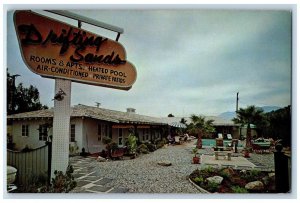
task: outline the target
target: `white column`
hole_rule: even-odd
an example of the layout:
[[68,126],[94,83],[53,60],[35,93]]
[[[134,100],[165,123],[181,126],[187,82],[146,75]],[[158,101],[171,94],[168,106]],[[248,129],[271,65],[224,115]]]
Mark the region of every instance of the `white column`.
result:
[[67,95],[63,95],[64,98],[60,101],[54,99],[54,108],[53,129],[52,150],[51,173],[51,177],[54,177],[54,172],[55,170],[59,171],[63,171],[65,173],[68,165],[69,159],[69,147],[70,125],[71,105],[70,107],[71,101],[71,81],[62,79],[55,79],[55,95],[61,90]]

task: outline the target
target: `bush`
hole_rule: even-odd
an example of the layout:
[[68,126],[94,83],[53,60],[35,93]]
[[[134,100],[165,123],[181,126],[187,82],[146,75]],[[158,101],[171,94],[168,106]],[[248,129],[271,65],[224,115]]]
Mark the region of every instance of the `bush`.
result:
[[143,144],[139,145],[139,146],[137,150],[139,153],[148,154],[149,152],[149,150],[146,144]]
[[109,149],[114,150],[115,150],[119,148],[117,143],[113,142],[109,144]]
[[198,176],[200,177],[197,177],[194,179],[195,183],[199,184],[203,183],[204,180],[202,176]]
[[230,179],[228,178],[230,178],[230,174],[227,173],[223,170],[219,172],[219,175],[223,177],[224,178]]
[[261,171],[257,170],[249,170],[251,171],[246,171],[246,173],[242,174],[241,177],[242,178],[249,182],[258,179],[261,174]]
[[211,192],[216,192],[218,190],[219,186],[217,183],[213,182],[208,182],[207,186],[207,190]]
[[156,146],[158,149],[163,147],[165,145],[163,141],[159,141]]
[[103,144],[107,144],[106,145],[111,143],[112,141],[112,139],[108,137],[103,137],[102,140]]
[[242,187],[236,186],[232,186],[231,188],[234,193],[248,193],[248,190]]
[[150,152],[154,152],[156,149],[156,145],[155,145],[151,143],[147,142],[146,145]]
[[136,154],[137,146],[137,140],[136,136],[132,133],[130,133],[128,137],[128,143],[127,147],[128,145],[129,154]]
[[46,172],[38,175],[31,174],[29,178],[28,184],[26,185],[22,185],[18,186],[18,192],[23,193],[35,193],[40,192],[39,189],[40,188],[42,188],[48,186],[47,174]]
[[210,174],[216,171],[216,169],[212,168],[214,167],[209,166],[205,168],[201,171],[204,173]]
[[164,139],[159,140],[161,139],[157,139],[155,142],[157,150],[158,149],[163,147],[164,145],[168,143],[169,142],[165,139],[167,138],[162,138]]
[[55,178],[52,178],[50,187],[49,188],[45,190],[45,192],[56,193],[67,193],[69,192],[76,187],[77,184],[72,174],[74,172],[73,167],[69,165],[65,174],[64,175],[62,171],[56,171],[54,172],[55,176]]
[[64,175],[62,171],[55,171],[54,173],[55,177],[54,178],[53,177],[49,186],[46,173],[45,174],[41,174],[37,176],[33,175],[31,175],[29,184],[25,188],[25,186],[18,188],[18,191],[22,193],[67,193],[69,192],[76,187],[77,184],[72,174],[74,170],[73,171],[73,166],[69,165],[65,174]]

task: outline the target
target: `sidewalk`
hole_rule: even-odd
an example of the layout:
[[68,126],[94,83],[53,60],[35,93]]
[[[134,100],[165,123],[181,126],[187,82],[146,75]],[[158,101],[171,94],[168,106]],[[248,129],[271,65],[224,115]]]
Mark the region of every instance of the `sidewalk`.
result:
[[74,176],[77,183],[77,187],[71,192],[74,193],[124,193],[128,192],[128,188],[106,186],[109,183],[114,179],[102,177],[98,170],[97,169],[98,163],[95,158],[85,158],[77,156],[78,157],[72,157],[70,161],[74,169]]

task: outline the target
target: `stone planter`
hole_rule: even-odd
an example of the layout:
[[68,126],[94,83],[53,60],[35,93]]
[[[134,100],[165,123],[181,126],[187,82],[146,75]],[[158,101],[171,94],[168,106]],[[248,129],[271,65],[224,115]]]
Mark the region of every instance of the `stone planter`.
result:
[[11,166],[7,166],[7,184],[12,184],[16,179],[16,177],[17,169]]
[[202,193],[210,194],[210,192],[202,188],[196,184],[189,178],[188,177],[189,182],[198,190]]

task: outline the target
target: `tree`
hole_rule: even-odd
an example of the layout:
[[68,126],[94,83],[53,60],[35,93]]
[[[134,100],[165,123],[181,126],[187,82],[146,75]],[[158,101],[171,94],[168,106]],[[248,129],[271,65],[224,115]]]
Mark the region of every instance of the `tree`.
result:
[[266,128],[265,133],[266,134],[270,136],[275,140],[280,139],[282,140],[282,144],[285,146],[291,146],[291,107],[289,104],[289,106],[279,109],[278,110],[266,113],[266,116],[268,120],[268,128]]
[[238,124],[245,125],[247,126],[246,145],[247,148],[251,148],[252,144],[251,143],[252,138],[250,124],[255,124],[258,129],[259,132],[266,124],[266,120],[262,109],[254,106],[255,105],[251,105],[246,108],[245,109],[241,108],[237,111],[237,117],[233,119],[234,122]]
[[15,78],[8,73],[7,74],[7,113],[8,115],[12,114],[25,112],[39,110],[43,109],[47,109],[49,108],[45,105],[40,104],[39,96],[39,92],[37,88],[31,85],[30,84],[29,88],[23,87],[23,85],[21,82],[16,88],[15,85]]
[[198,116],[194,114],[192,114],[190,118],[191,118],[191,122],[188,126],[188,129],[187,129],[190,134],[196,134],[198,138],[197,145],[198,148],[202,148],[202,136],[212,133],[216,130],[215,129],[213,126],[213,124],[214,120],[207,120],[207,122],[203,116]]

